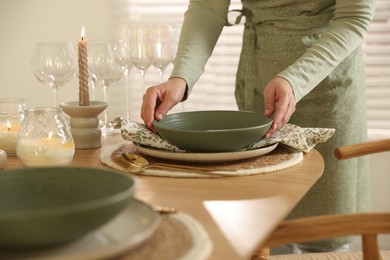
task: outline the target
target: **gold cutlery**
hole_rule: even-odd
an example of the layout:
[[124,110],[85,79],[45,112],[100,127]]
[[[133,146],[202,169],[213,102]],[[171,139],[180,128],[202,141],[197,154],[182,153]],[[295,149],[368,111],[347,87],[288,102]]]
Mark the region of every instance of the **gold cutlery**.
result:
[[183,165],[178,165],[162,163],[151,163],[143,157],[139,155],[132,153],[123,153],[119,155],[112,155],[112,159],[128,171],[134,173],[138,173],[148,168],[155,168],[169,170],[183,171],[193,173],[212,176],[216,177],[219,176],[232,176],[233,174],[225,172],[215,171],[202,167],[187,166]]
[[153,209],[159,213],[163,215],[167,214],[171,214],[178,213],[178,210],[176,208],[164,206],[153,206]]

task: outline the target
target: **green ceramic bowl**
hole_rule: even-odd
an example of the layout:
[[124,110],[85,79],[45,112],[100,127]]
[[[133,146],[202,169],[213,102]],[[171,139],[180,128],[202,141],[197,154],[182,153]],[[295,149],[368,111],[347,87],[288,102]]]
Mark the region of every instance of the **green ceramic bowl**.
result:
[[135,179],[131,176],[103,169],[67,167],[49,167],[47,168],[27,168],[7,170],[0,172],[0,248],[29,248],[56,245],[72,241],[82,237],[106,223],[121,211],[132,199],[136,184]]
[[239,150],[259,140],[268,130],[272,123],[272,119],[268,118],[261,114],[247,111],[218,110],[212,111],[196,111],[171,114],[160,121],[154,121],[153,124],[159,134],[165,139],[169,141],[173,144],[187,151],[194,152],[229,152]]

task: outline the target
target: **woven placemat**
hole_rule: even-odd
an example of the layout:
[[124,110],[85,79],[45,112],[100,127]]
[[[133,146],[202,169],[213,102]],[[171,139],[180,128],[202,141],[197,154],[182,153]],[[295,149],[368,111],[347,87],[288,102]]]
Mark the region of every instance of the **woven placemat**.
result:
[[[138,154],[146,158],[151,163],[155,162],[168,163],[173,163],[177,165],[185,165],[196,166],[219,172],[225,172],[229,176],[242,176],[266,173],[277,171],[291,167],[299,163],[303,158],[303,153],[299,151],[295,150],[279,145],[276,149],[269,153],[264,155],[248,159],[239,160],[239,161],[211,163],[206,164],[204,163],[184,162],[174,161],[152,157],[142,154],[136,150],[132,142],[126,141],[124,142],[113,145],[102,152],[100,160],[101,159],[102,163],[112,168],[122,171],[126,171],[124,168],[116,163],[111,159],[113,154],[119,154],[125,152],[129,152]],[[218,177],[222,177],[220,176],[207,175],[175,170],[171,170],[147,169],[137,174],[143,175],[147,175],[167,177],[199,177],[203,178]]]
[[160,225],[151,238],[149,239],[143,244],[118,258],[119,260],[142,259],[154,260],[167,259],[180,259],[184,260],[197,259],[207,259],[210,255],[212,251],[212,242],[209,238],[207,233],[201,224],[196,220],[187,214],[179,212],[180,213],[164,214],[161,215],[161,221]]

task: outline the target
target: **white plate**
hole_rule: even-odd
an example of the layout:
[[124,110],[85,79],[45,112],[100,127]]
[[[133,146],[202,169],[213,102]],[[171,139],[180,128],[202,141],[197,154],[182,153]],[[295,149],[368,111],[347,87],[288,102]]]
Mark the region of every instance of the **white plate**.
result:
[[81,239],[69,244],[49,249],[45,249],[33,251],[11,251],[5,252],[0,249],[0,259],[33,259],[74,260],[105,259],[112,257],[137,246],[148,239],[156,230],[159,224],[159,215],[148,205],[137,200],[133,200],[128,207],[105,226]]
[[179,152],[173,152],[141,146],[135,143],[134,144],[135,149],[143,154],[159,158],[179,161],[196,162],[204,163],[213,162],[221,162],[238,160],[251,158],[266,154],[274,150],[278,144],[278,143],[265,147],[257,149],[252,150],[248,150],[233,152],[209,153],[201,153]]

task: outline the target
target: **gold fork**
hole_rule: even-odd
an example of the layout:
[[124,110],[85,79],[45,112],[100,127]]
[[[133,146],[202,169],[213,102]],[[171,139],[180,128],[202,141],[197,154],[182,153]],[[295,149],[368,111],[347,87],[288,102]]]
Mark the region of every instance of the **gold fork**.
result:
[[213,171],[205,168],[189,166],[168,164],[158,163],[150,163],[144,158],[140,156],[135,154],[131,154],[132,157],[136,158],[136,160],[129,160],[128,155],[129,154],[123,153],[120,155],[111,155],[114,162],[123,167],[128,171],[134,173],[138,173],[148,168],[156,168],[161,169],[172,170],[183,171],[193,173],[205,175],[213,177],[232,176],[232,174],[225,172]]

